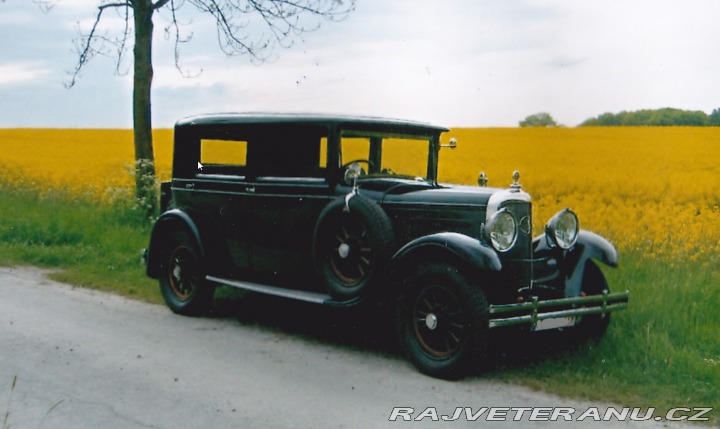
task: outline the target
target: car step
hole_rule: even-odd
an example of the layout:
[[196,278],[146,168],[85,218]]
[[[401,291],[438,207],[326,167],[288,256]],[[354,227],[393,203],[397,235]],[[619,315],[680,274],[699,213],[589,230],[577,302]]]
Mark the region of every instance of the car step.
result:
[[209,275],[207,275],[205,280],[215,283],[249,291],[306,302],[336,307],[347,307],[355,305],[360,302],[360,298],[355,298],[343,301],[337,301],[327,294],[318,293],[285,288],[238,280],[221,278]]

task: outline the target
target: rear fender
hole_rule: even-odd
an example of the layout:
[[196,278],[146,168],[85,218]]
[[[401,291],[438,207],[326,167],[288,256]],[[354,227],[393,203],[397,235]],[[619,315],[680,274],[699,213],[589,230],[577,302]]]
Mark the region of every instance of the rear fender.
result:
[[179,209],[172,209],[162,214],[155,223],[152,230],[147,256],[147,275],[152,278],[156,278],[160,275],[160,271],[162,263],[162,254],[165,249],[166,239],[170,233],[177,231],[186,231],[193,237],[198,246],[201,260],[205,260],[206,255],[198,224],[189,213]]

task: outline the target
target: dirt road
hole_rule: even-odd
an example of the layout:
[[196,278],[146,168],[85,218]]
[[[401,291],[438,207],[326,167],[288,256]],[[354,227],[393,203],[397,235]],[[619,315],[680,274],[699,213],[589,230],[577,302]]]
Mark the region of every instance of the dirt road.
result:
[[[453,382],[440,381],[422,375],[401,358],[361,340],[345,343],[337,326],[316,307],[273,301],[278,306],[271,311],[261,305],[264,301],[248,297],[237,313],[223,313],[222,302],[215,318],[188,318],[174,315],[163,306],[146,304],[99,292],[75,288],[48,280],[40,270],[25,268],[0,268],[0,420],[2,428],[263,428],[479,427],[485,420],[432,421],[432,410],[420,422],[388,421],[394,407],[414,408],[414,418],[429,407],[436,410],[439,418],[452,416],[457,407],[470,407],[474,413],[482,407],[572,407],[581,410],[602,405],[562,399],[479,377]],[[498,425],[520,427],[555,426],[559,423],[528,421],[529,411],[520,422],[512,422],[513,414]],[[615,422],[614,427],[666,427],[657,422],[646,424]],[[591,420],[561,424],[577,427],[600,426]]]

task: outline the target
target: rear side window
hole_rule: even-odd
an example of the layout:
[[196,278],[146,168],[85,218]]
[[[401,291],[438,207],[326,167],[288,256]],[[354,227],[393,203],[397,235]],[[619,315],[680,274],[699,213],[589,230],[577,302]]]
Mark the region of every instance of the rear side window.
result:
[[243,140],[232,140],[200,139],[200,164],[197,171],[197,175],[216,175],[245,176],[246,172],[248,142]]
[[269,134],[250,139],[248,147],[247,162],[249,175],[256,177],[268,177],[319,178],[323,177],[326,164],[327,150],[327,139],[316,135],[300,134]]
[[243,166],[247,163],[247,141],[240,141],[218,140],[208,139],[206,140],[201,140],[201,164],[208,164],[240,165]]

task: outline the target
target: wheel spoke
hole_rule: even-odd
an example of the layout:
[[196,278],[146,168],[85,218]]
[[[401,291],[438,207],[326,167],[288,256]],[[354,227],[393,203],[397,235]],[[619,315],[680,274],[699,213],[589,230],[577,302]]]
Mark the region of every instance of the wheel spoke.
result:
[[456,345],[460,344],[461,340],[454,332],[450,331],[449,330],[449,335],[451,336],[455,343],[455,345]]
[[441,306],[440,305],[438,299],[437,292],[434,288],[431,295],[433,306],[437,308]]
[[[418,295],[415,302],[413,317],[414,330],[420,345],[427,353],[438,358],[445,358],[453,355],[463,343],[466,333],[466,327],[464,323],[464,313],[456,295],[444,286],[440,285],[435,285],[424,288]],[[429,314],[433,314],[433,322],[432,327],[428,321]]]

